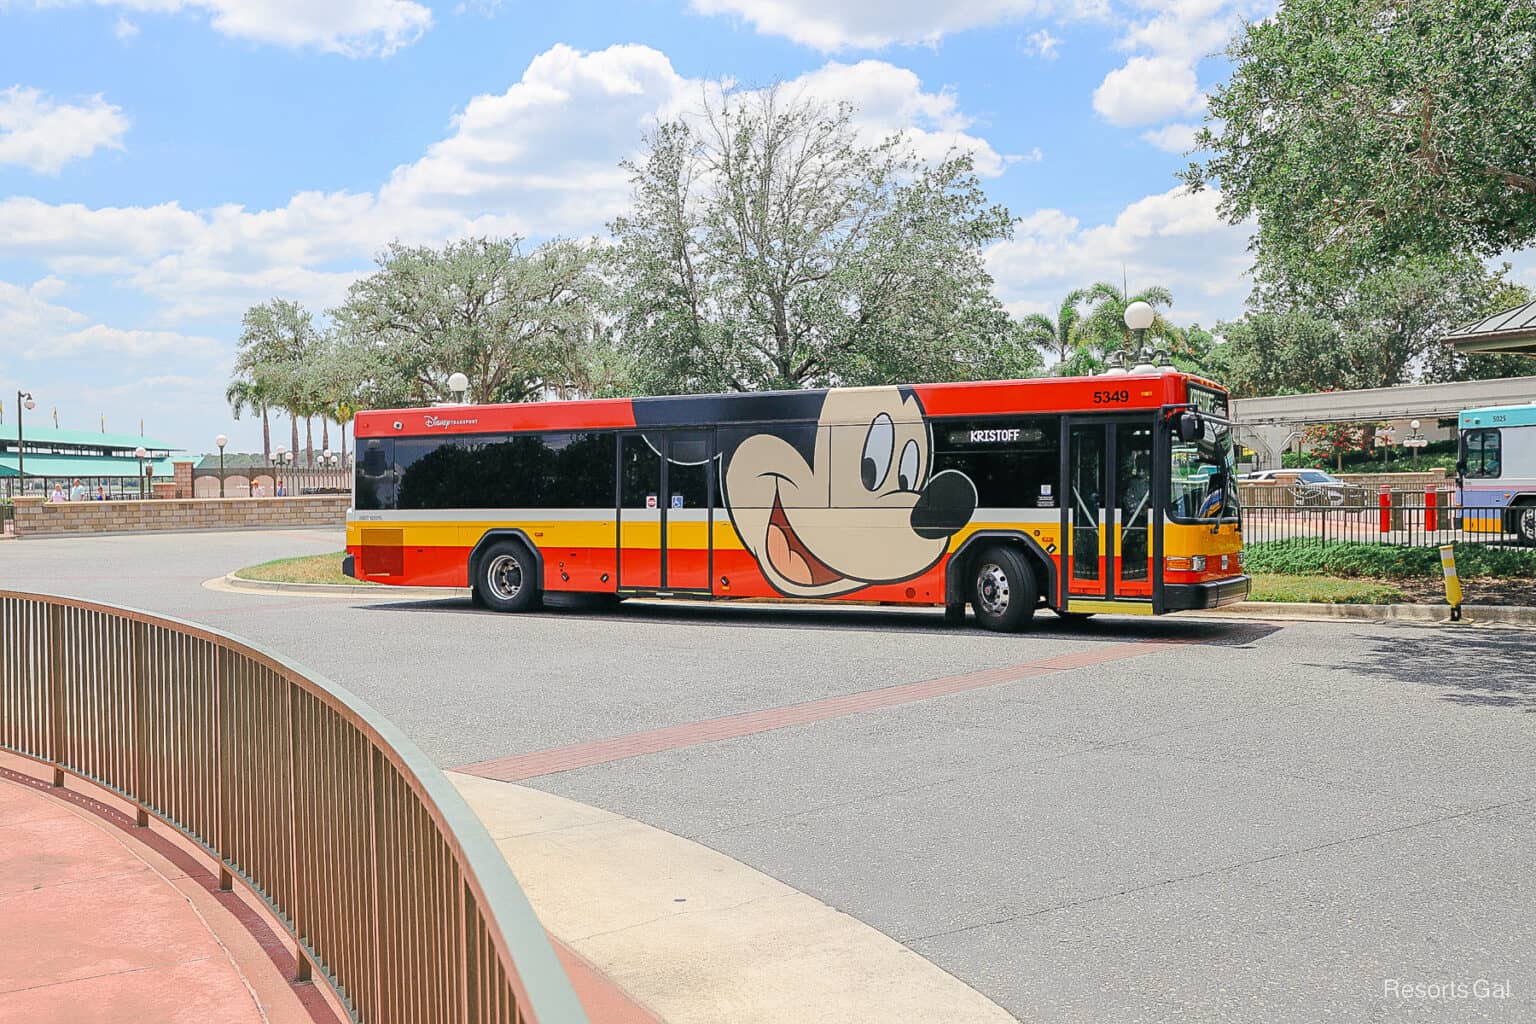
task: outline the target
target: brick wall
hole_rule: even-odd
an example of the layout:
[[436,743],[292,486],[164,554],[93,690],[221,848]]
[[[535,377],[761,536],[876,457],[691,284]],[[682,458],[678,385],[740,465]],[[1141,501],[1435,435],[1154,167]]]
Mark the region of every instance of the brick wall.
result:
[[315,495],[293,497],[256,499],[246,498],[50,503],[36,497],[15,499],[15,533],[19,537],[98,534],[102,533],[314,527],[342,525],[351,502],[350,495]]

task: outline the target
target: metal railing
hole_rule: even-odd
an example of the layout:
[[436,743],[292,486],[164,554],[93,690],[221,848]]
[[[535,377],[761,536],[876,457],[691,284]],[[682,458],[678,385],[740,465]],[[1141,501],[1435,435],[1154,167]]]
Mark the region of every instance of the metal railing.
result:
[[72,773],[134,802],[140,826],[152,815],[181,831],[219,861],[222,889],[238,877],[269,907],[295,940],[299,981],[318,969],[355,1021],[584,1024],[587,1019],[539,922],[492,840],[445,776],[393,725],[343,689],[259,647],[209,628],[133,610],[53,596],[0,590],[0,748],[53,766],[55,786]]
[[1303,538],[1317,540],[1325,544],[1347,542],[1407,546],[1434,546],[1456,542],[1495,544],[1522,544],[1515,517],[1506,508],[1448,507],[1423,503],[1417,504],[1262,505],[1243,507],[1243,540],[1246,545]]

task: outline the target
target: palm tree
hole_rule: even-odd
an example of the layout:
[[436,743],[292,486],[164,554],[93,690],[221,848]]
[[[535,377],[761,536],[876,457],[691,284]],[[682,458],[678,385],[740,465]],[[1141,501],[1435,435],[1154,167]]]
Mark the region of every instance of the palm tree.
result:
[[235,379],[226,387],[225,400],[230,404],[234,419],[239,420],[246,407],[260,414],[262,420],[263,436],[263,452],[265,461],[270,463],[271,444],[269,410],[269,403],[265,391],[257,381],[245,379]]
[[1132,341],[1131,330],[1124,325],[1125,308],[1136,301],[1146,302],[1154,308],[1154,319],[1149,332],[1153,337],[1163,337],[1176,340],[1182,337],[1182,332],[1164,317],[1159,307],[1171,306],[1173,302],[1171,291],[1162,285],[1150,286],[1133,295],[1128,295],[1110,282],[1098,282],[1086,290],[1092,297],[1093,309],[1082,325],[1082,334],[1085,342],[1099,359],[1111,352],[1129,349]]
[[[1111,304],[1120,301],[1120,292],[1108,283],[1100,282],[1087,287],[1073,290],[1062,299],[1055,321],[1041,313],[1030,314],[1021,321],[1025,340],[1056,356],[1057,362],[1055,372],[1061,376],[1093,372],[1098,361],[1094,353],[1095,334],[1093,328],[1103,315],[1101,311]],[[1084,306],[1088,307],[1085,317]]]

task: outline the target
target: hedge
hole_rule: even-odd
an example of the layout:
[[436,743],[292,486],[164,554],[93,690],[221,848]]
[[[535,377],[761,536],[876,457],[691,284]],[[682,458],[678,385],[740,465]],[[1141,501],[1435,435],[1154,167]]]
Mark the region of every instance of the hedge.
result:
[[[1434,547],[1410,547],[1352,542],[1325,543],[1319,538],[1298,538],[1288,540],[1256,543],[1244,547],[1245,564],[1249,572],[1291,575],[1320,575],[1398,579],[1439,577],[1442,572],[1439,550]],[[1489,546],[1483,544],[1455,543],[1455,554],[1459,576],[1470,578],[1536,578],[1536,550]]]

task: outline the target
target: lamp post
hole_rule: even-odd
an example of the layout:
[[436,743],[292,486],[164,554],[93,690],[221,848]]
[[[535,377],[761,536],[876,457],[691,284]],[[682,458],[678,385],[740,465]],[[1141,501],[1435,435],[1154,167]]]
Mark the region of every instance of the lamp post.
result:
[[144,463],[148,453],[142,445],[135,449],[134,455],[138,460],[139,483],[140,499],[143,500],[148,497]]
[[1123,317],[1125,324],[1134,333],[1138,362],[1150,362],[1140,357],[1144,348],[1146,332],[1151,326],[1155,318],[1155,312],[1149,303],[1139,300],[1130,304],[1126,307]]
[[467,376],[461,372],[454,372],[448,379],[447,383],[448,389],[454,394],[456,404],[465,404],[469,383]]
[[225,472],[224,451],[228,442],[227,435],[219,434],[215,439],[219,452],[219,497],[225,498]]
[[25,494],[24,451],[23,422],[23,410],[35,410],[36,404],[31,393],[17,390],[17,428],[18,485],[21,494]]

